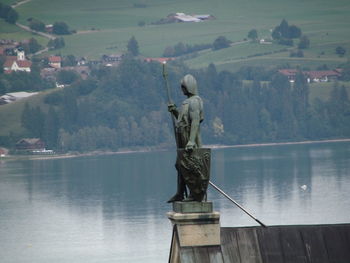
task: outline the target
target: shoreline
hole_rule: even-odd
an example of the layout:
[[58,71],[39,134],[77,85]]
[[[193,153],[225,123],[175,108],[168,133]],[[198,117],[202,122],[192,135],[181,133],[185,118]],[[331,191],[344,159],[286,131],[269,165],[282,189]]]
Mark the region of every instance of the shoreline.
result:
[[[52,155],[8,155],[4,157],[0,157],[0,161],[11,160],[41,160],[64,159],[94,156],[104,156],[109,155],[128,154],[139,153],[156,152],[167,151],[171,148],[154,148],[150,147],[136,150],[126,149],[118,151],[95,151],[83,153],[71,153]],[[218,144],[204,145],[204,147],[213,149],[214,150],[218,149],[233,148],[239,148],[262,147],[276,146],[293,145],[309,144],[326,143],[350,142],[350,138],[346,139],[335,139],[308,141],[287,142],[265,143],[248,144],[236,145],[222,145]]]
[[233,148],[239,148],[258,147],[278,146],[289,145],[309,144],[326,143],[346,142],[350,142],[350,138],[346,139],[336,139],[318,140],[314,140],[290,142],[286,142],[266,143],[247,144],[237,145],[215,145],[217,144],[211,145],[204,145],[210,148],[214,149]]

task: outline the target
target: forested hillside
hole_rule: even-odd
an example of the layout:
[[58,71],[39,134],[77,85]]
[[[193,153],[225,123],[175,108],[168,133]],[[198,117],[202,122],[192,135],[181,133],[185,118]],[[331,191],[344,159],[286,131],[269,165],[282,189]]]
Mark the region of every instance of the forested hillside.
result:
[[[103,68],[93,70],[90,79],[78,81],[70,87],[51,93],[45,97],[44,101],[48,108],[27,104],[22,114],[22,125],[27,129],[25,136],[43,138],[49,148],[65,151],[116,150],[123,148],[142,147],[166,147],[174,144],[174,140],[169,115],[166,104],[166,93],[162,76],[162,66],[158,63],[147,63],[127,57],[118,68]],[[309,102],[309,87],[303,75],[299,73],[294,84],[289,83],[286,77],[273,71],[266,71],[262,68],[242,68],[238,73],[218,72],[212,63],[206,70],[191,70],[180,64],[168,65],[170,83],[174,100],[179,106],[184,98],[179,87],[179,82],[183,75],[189,73],[193,74],[198,80],[200,94],[204,101],[205,119],[202,125],[203,143],[237,144],[278,141],[288,141],[350,137],[350,103],[346,89],[334,83],[330,98],[326,101],[317,100],[312,103]]]

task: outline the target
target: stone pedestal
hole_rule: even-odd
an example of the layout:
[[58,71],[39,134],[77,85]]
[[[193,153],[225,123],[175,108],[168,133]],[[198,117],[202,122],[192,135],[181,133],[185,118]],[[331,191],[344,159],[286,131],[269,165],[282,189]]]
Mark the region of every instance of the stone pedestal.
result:
[[175,229],[179,247],[189,247],[212,246],[220,246],[220,214],[217,212],[213,212],[213,207],[211,202],[173,202],[173,211],[167,213],[168,218],[170,219]]

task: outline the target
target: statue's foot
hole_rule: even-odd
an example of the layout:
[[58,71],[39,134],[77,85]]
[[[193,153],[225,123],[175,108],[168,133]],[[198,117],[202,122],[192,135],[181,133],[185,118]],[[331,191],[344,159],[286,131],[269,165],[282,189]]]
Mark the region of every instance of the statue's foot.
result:
[[167,203],[172,203],[178,201],[183,201],[184,198],[183,195],[179,194],[175,194],[174,196],[167,201]]

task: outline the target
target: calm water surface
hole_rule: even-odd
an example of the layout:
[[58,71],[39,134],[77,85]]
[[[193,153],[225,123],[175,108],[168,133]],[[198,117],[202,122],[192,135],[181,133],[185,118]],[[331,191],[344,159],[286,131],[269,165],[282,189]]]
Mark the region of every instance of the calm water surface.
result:
[[[154,152],[119,155],[52,160],[18,161],[0,161],[0,262],[132,262],[144,262],[148,263],[167,262],[171,236],[171,226],[165,214],[172,208],[164,202],[175,192],[176,173],[174,168],[175,152]],[[350,143],[336,143],[238,148],[213,150],[212,161],[212,180],[225,191],[267,225],[300,224],[350,223]],[[221,226],[238,226],[255,225],[255,221],[251,219],[213,190],[209,188],[209,199],[213,201],[215,210],[221,212]]]

